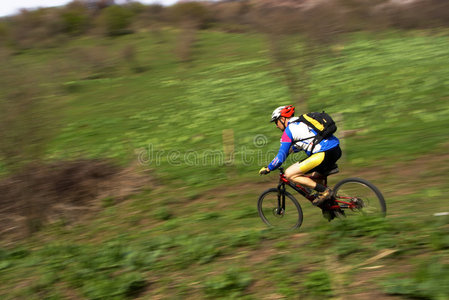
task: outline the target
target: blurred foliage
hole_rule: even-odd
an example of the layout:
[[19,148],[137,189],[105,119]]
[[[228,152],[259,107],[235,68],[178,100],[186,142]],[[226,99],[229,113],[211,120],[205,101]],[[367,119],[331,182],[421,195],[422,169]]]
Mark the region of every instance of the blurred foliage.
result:
[[329,274],[324,270],[318,270],[307,274],[304,284],[305,290],[305,294],[314,297],[332,297],[333,295],[330,278]]
[[[136,253],[131,250],[123,248],[120,244],[111,242],[100,248],[94,248],[71,244],[48,244],[39,251],[33,253],[33,257],[23,261],[26,256],[23,255],[17,256],[17,250],[10,251],[2,262],[6,261],[10,263],[10,267],[17,265],[22,265],[30,267],[40,264],[32,258],[45,258],[49,263],[39,270],[34,269],[33,274],[40,275],[40,280],[32,284],[24,293],[12,294],[12,296],[29,295],[33,293],[38,293],[45,297],[54,297],[58,295],[57,289],[52,288],[53,285],[63,281],[67,283],[74,288],[79,288],[83,295],[90,299],[107,297],[130,296],[134,296],[140,292],[147,284],[140,273],[127,269],[135,263],[129,258]],[[115,272],[123,268],[123,272]]]
[[91,21],[90,13],[85,5],[79,2],[71,2],[64,8],[60,15],[62,20],[63,26],[63,30],[67,33],[71,35],[79,35],[85,33],[91,25],[90,23]]
[[8,24],[4,23],[5,22],[0,22],[0,41],[3,45],[4,44],[7,42],[8,32]]
[[100,23],[102,27],[104,27],[106,34],[110,36],[114,36],[131,33],[128,29],[132,22],[133,12],[124,7],[115,5],[114,6],[110,6],[102,10],[100,17]]
[[[67,55],[73,59],[70,63],[76,71],[77,79],[89,79],[89,80],[112,77],[117,74],[117,70],[118,66],[117,61],[117,55],[111,54],[111,49],[105,46],[99,45],[88,47],[77,47],[69,49],[68,48]],[[65,82],[64,85],[68,92],[73,92],[80,88],[81,88],[80,82],[74,81]]]
[[[45,100],[46,90],[39,87],[39,81],[27,74],[23,74],[12,65],[4,62],[2,71],[0,71],[0,81],[5,85],[0,94],[0,160],[3,163],[5,171],[11,172],[19,170],[28,164],[44,159],[46,146],[56,133],[56,125],[59,119],[57,105],[52,105]],[[21,89],[16,87],[21,85]]]
[[240,269],[232,268],[227,270],[222,274],[208,278],[204,284],[204,288],[206,295],[212,298],[222,297],[235,298],[240,297],[242,292],[250,285],[252,281],[252,276]]
[[209,263],[213,260],[220,255],[220,251],[218,243],[214,245],[214,240],[208,235],[193,236],[183,235],[179,235],[176,240],[176,246],[178,246],[178,253],[174,259],[174,265],[178,268],[183,269],[196,262],[200,264],[205,264]]
[[136,73],[140,73],[146,71],[148,67],[143,66],[139,61],[137,58],[136,48],[131,45],[127,45],[123,50],[122,53],[123,57],[128,63],[131,70]]
[[193,22],[188,22],[184,24],[182,32],[181,30],[177,39],[175,52],[177,57],[180,62],[184,63],[191,62],[192,58],[194,45],[197,40],[197,33],[198,35],[197,25]]
[[198,28],[205,29],[212,27],[230,32],[246,32],[255,31],[267,33],[287,34],[298,33],[307,37],[309,41],[328,44],[336,41],[341,33],[369,30],[376,31],[394,28],[405,29],[417,29],[436,28],[448,25],[448,4],[439,0],[415,1],[400,4],[382,0],[372,1],[334,0],[320,2],[303,9],[296,5],[291,6],[251,3],[247,1],[220,1],[208,3],[192,2],[181,2],[168,7],[157,4],[146,5],[133,1],[114,6],[110,1],[97,1],[87,5],[81,1],[74,1],[61,8],[43,8],[32,11],[22,10],[18,15],[0,19],[0,23],[13,25],[7,27],[7,31],[9,43],[18,49],[27,49],[33,47],[50,47],[64,40],[61,35],[76,35],[101,31],[110,36],[115,36],[128,33],[135,29],[149,28],[153,31],[159,22],[171,26],[184,27],[186,23],[191,24]]
[[168,208],[164,207],[158,207],[160,208],[156,208],[154,212],[154,216],[156,219],[163,220],[169,220],[171,217],[172,219],[172,214],[170,212]]
[[387,280],[383,281],[384,288],[387,293],[395,295],[400,295],[412,298],[441,300],[449,298],[449,264],[442,261],[441,257],[433,257],[433,258],[421,263],[418,269],[412,274],[404,274],[392,276]]
[[0,21],[7,24],[8,44],[18,51],[33,48],[45,48],[54,47],[58,45],[64,37],[60,34],[63,32],[63,24],[60,19],[58,11],[50,8],[34,10],[22,10],[20,14],[9,19]]
[[[376,274],[360,268],[363,264],[386,249],[394,251],[379,264],[381,276],[397,272],[398,267],[420,265],[409,258],[436,256],[414,273],[395,278],[385,284],[387,293],[438,299],[446,297],[448,241],[447,219],[430,216],[446,208],[446,158],[449,115],[446,82],[448,70],[446,29],[437,27],[446,24],[443,3],[421,15],[408,6],[407,11],[384,8],[375,14],[351,1],[341,1],[349,14],[334,10],[335,3],[325,3],[304,15],[295,10],[259,9],[246,3],[221,3],[217,6],[178,4],[170,8],[132,4],[102,8],[94,12],[76,6],[23,12],[17,16],[0,21],[0,39],[7,41],[1,49],[1,149],[13,149],[2,153],[0,172],[11,171],[9,159],[20,164],[28,160],[70,160],[79,157],[112,158],[126,165],[140,158],[141,167],[151,170],[158,187],[117,204],[113,198],[102,198],[103,211],[84,224],[54,222],[29,239],[0,248],[0,296],[8,299],[61,298],[69,294],[76,298],[98,299],[147,297],[236,298],[300,298],[346,297],[345,291],[334,288],[342,283],[348,293],[359,291],[379,295]],[[303,109],[325,110],[332,114],[340,113],[340,132],[345,148],[341,162],[346,172],[375,177],[386,197],[391,217],[386,219],[368,218],[338,219],[329,224],[320,222],[317,209],[301,202],[305,213],[305,222],[300,232],[287,233],[266,229],[257,216],[255,204],[261,185],[246,184],[261,165],[270,162],[278,147],[279,133],[267,123],[271,109],[288,102],[302,105]],[[232,129],[235,153],[233,164],[223,167],[223,129]],[[393,31],[392,28],[434,28],[430,31]],[[407,160],[407,166],[393,171],[399,160]],[[225,184],[223,190],[204,192],[219,184]],[[46,127],[48,117],[63,119]],[[264,145],[257,144],[254,138],[262,134]],[[101,29],[114,38],[95,35]],[[23,81],[21,74],[40,80]],[[409,174],[399,173],[416,164]],[[289,157],[287,165],[299,159]],[[58,104],[65,108],[60,116]],[[430,161],[421,155],[429,152]],[[227,10],[221,15],[217,7]]]
[[182,3],[178,3],[174,5],[169,8],[169,13],[173,21],[182,24],[188,23],[195,24],[195,28],[196,27],[204,29],[208,27],[208,23],[210,19],[208,8],[205,5],[198,2],[186,2]]

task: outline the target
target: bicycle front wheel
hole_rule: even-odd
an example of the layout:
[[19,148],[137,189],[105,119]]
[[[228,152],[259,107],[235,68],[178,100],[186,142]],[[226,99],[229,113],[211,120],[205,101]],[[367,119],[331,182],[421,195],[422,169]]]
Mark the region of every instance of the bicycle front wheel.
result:
[[[359,178],[347,178],[337,183],[334,188],[334,196],[336,200],[341,202],[339,202],[340,207],[345,211],[345,215],[352,214],[386,216],[386,204],[382,194],[373,184],[366,180]],[[347,204],[341,203],[342,202],[346,202],[352,204],[351,209]]]
[[289,192],[285,192],[285,210],[278,206],[278,188],[271,188],[261,194],[258,201],[258,213],[264,223],[272,227],[289,230],[295,229],[301,226],[303,219],[303,213],[301,207],[298,202]]

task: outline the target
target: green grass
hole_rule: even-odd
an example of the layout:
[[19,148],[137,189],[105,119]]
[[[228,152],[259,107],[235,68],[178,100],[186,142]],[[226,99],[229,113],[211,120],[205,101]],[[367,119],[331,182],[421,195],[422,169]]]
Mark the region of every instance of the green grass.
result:
[[[182,179],[182,184],[193,185],[206,184],[205,180],[221,182],[226,173],[220,162],[221,156],[213,156],[223,150],[222,133],[225,129],[234,130],[237,154],[236,165],[241,166],[242,147],[247,147],[252,151],[257,150],[252,143],[254,136],[269,131],[266,114],[272,107],[288,101],[287,91],[272,68],[269,58],[263,50],[262,38],[252,35],[229,37],[225,34],[201,33],[198,43],[198,53],[206,53],[203,58],[188,65],[181,65],[168,59],[154,64],[149,61],[150,69],[145,74],[88,80],[69,81],[71,85],[77,85],[77,92],[70,95],[64,126],[49,151],[49,158],[58,159],[80,155],[94,157],[111,157],[126,162],[135,158],[134,149],[138,149],[144,154],[145,164],[156,171],[161,178]],[[147,47],[149,60],[162,52],[171,52],[173,44],[153,45],[146,39],[140,39],[139,49]],[[198,176],[189,176],[193,168]],[[220,45],[229,41],[225,48]],[[269,103],[268,110],[264,103]],[[246,122],[247,118],[255,121]],[[240,44],[246,40],[248,44]],[[243,166],[246,171],[249,166]]]
[[361,130],[358,134],[346,141],[347,156],[350,161],[363,165],[379,160],[390,162],[415,159],[424,153],[433,152],[437,149],[441,150],[447,146],[449,106],[447,85],[448,71],[445,57],[447,53],[447,40],[442,37],[419,36],[396,36],[392,38],[368,39],[353,39],[344,45],[338,57],[324,60],[313,72],[312,97],[310,107],[315,110],[325,109],[342,114],[343,128]]
[[[230,34],[208,31],[199,32],[190,63],[179,63],[173,53],[177,31],[165,30],[161,39],[144,33],[103,40],[82,38],[56,49],[26,51],[11,58],[11,63],[22,64],[30,76],[40,76],[50,90],[47,99],[63,107],[60,130],[47,148],[46,159],[111,158],[124,166],[135,162],[139,156],[161,185],[119,203],[110,198],[102,199],[102,211],[77,224],[52,223],[28,239],[0,248],[0,297],[7,299],[40,299],[85,298],[89,299],[168,298],[302,298],[344,297],[361,293],[375,297],[387,293],[442,300],[449,292],[435,287],[444,286],[449,252],[447,218],[431,216],[446,209],[447,140],[449,120],[447,82],[449,69],[447,39],[433,35],[392,33],[386,36],[349,35],[340,52],[320,57],[311,74],[309,108],[343,116],[339,131],[358,130],[356,135],[343,139],[345,153],[340,163],[342,173],[331,178],[332,184],[344,177],[359,176],[373,181],[386,196],[389,218],[350,219],[325,222],[317,209],[298,197],[306,215],[300,231],[286,233],[266,228],[257,215],[256,198],[267,186],[254,183],[262,181],[275,183],[275,173],[261,180],[256,171],[270,161],[277,150],[280,132],[267,122],[273,108],[293,102],[281,71],[273,63],[264,37],[254,34]],[[76,48],[89,50],[96,44],[109,50],[102,70],[88,64],[77,67],[64,57]],[[223,149],[223,130],[233,130],[235,157],[233,165],[224,166],[220,159]],[[137,60],[146,70],[137,74],[123,61],[120,52],[128,44],[137,49]],[[390,255],[369,263],[369,259],[391,250]],[[57,65],[62,66],[58,74],[49,72]],[[396,278],[390,283],[383,281],[387,275]],[[75,67],[65,72],[64,64]]]

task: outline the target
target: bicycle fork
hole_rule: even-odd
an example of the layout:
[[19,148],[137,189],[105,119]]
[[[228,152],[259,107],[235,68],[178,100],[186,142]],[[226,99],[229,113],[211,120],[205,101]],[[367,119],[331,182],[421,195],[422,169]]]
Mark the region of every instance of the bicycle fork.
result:
[[280,182],[277,188],[278,189],[278,193],[277,198],[278,202],[276,214],[279,215],[283,215],[285,211],[285,190],[286,190],[284,182]]

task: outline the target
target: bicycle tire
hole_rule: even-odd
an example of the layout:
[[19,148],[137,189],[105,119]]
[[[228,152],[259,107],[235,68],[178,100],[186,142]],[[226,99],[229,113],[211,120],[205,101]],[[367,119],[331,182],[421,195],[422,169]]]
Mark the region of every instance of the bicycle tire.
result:
[[[382,194],[378,188],[373,184],[365,179],[359,178],[353,177],[355,178],[347,178],[342,180],[335,185],[333,189],[335,199],[340,199],[344,198],[346,199],[351,198],[351,201],[357,201],[361,199],[361,207],[358,211],[352,210],[354,212],[358,212],[364,215],[378,215],[382,217],[386,217],[386,203],[384,198]],[[365,193],[371,192],[369,196],[365,195],[361,195],[361,193],[355,189],[364,186]],[[339,204],[343,210],[348,211],[344,205]]]
[[[262,193],[259,197],[258,202],[258,212],[260,217],[264,223],[271,227],[281,228],[281,222],[274,222],[274,220],[281,220],[286,216],[285,212],[281,215],[275,214],[274,211],[277,207],[277,202],[278,188],[270,188]],[[295,213],[288,215],[290,220],[294,221],[294,225],[293,225],[287,229],[292,230],[298,228],[302,225],[303,219],[303,214],[301,206],[295,198],[289,192],[285,191],[286,199],[289,198],[296,208]],[[275,200],[275,202],[268,203],[269,200]],[[271,199],[266,198],[269,194]],[[292,207],[286,205],[286,212],[288,207]],[[295,215],[297,211],[297,216]],[[274,218],[271,216],[273,214]]]

